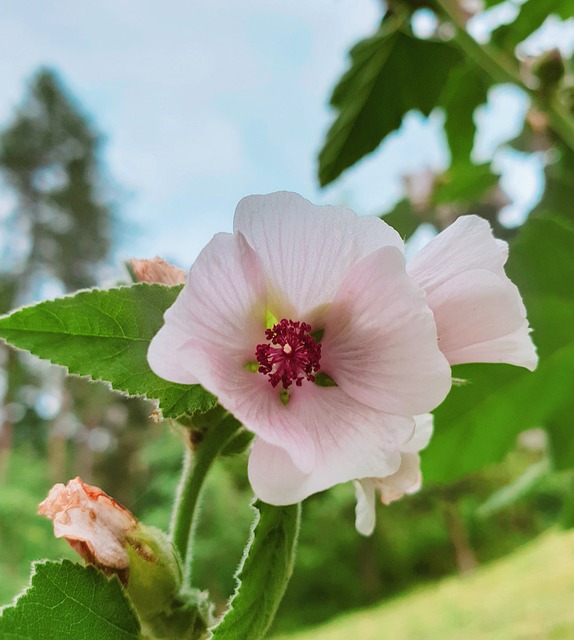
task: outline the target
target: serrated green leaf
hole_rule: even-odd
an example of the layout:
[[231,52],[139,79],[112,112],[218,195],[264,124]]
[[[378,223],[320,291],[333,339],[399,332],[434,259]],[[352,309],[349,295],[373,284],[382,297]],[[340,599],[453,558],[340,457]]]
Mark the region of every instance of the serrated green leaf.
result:
[[174,301],[181,287],[168,287],[160,285],[138,284],[133,286],[104,290],[83,291],[71,296],[41,303],[20,309],[0,319],[0,337],[15,346],[53,363],[66,367],[71,374],[87,377],[95,381],[108,382],[114,390],[159,401],[159,406],[164,416],[176,418],[181,415],[209,409],[215,405],[216,399],[199,385],[184,385],[172,383],[160,378],[151,371],[146,356],[150,341],[163,324],[163,314]]
[[[435,411],[435,435],[422,459],[425,479],[437,482],[449,481],[502,459],[513,445],[519,432],[530,427],[553,425],[549,436],[566,430],[571,435],[570,424],[559,419],[566,414],[574,415],[574,395],[571,390],[574,373],[574,293],[572,285],[574,281],[574,228],[562,220],[547,216],[527,221],[511,247],[508,274],[517,283],[524,298],[540,357],[538,369],[532,373],[523,369],[506,365],[467,365],[454,367],[453,375],[470,381],[467,385],[453,389],[445,402]],[[574,466],[574,459],[570,459],[570,465]],[[568,461],[562,460],[563,467]]]
[[429,114],[435,106],[452,69],[461,59],[461,53],[448,43],[414,38],[400,30],[396,21],[387,20],[375,35],[357,44],[351,51],[351,68],[346,72],[333,92],[331,103],[340,113],[331,127],[319,156],[319,179],[322,186],[331,182],[347,168],[375,149],[386,136],[400,127],[404,116],[410,110],[417,109],[425,115]]
[[273,620],[292,573],[296,547],[300,516],[300,505],[277,507],[257,501],[254,506],[258,513],[250,539],[237,575],[238,586],[231,600],[229,609],[221,621],[213,629],[212,640],[258,640],[264,637]]
[[65,560],[60,562],[35,563],[30,585],[14,604],[4,608],[0,617],[0,639],[5,640],[140,640],[139,622],[123,589],[117,578],[109,579],[91,566],[85,567]]

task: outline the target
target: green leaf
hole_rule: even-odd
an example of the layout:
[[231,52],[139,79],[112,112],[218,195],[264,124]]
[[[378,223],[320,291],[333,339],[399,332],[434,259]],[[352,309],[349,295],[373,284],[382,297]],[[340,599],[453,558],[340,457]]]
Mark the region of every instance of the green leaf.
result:
[[498,183],[499,176],[493,173],[489,164],[476,165],[471,163],[467,160],[452,166],[443,174],[437,182],[432,195],[433,205],[458,203],[477,204],[486,193],[494,188]]
[[213,640],[257,640],[263,638],[272,623],[292,573],[300,518],[300,505],[276,507],[257,501],[254,506],[258,513],[251,536],[237,574],[237,589],[230,602],[230,608],[219,623],[213,629]]
[[540,202],[532,212],[530,216],[544,215],[545,212],[550,211],[559,216],[574,222],[574,209],[572,205],[574,201],[574,151],[561,144],[556,150],[558,156],[554,162],[548,164],[545,168],[545,189]]
[[408,199],[403,199],[395,205],[394,209],[389,212],[382,215],[381,218],[398,232],[405,241],[415,233],[421,223],[425,221],[423,213],[415,210]]
[[[574,395],[571,390],[574,371],[574,297],[572,285],[574,281],[574,228],[563,220],[548,215],[527,221],[511,247],[507,271],[522,293],[534,331],[533,337],[538,348],[540,363],[535,373],[507,365],[462,365],[454,368],[453,375],[468,380],[469,384],[454,388],[445,402],[435,411],[435,436],[422,458],[425,479],[436,482],[446,482],[501,460],[514,445],[517,434],[528,427],[552,425],[549,437],[571,437],[570,423],[560,419],[566,414],[574,415]],[[569,457],[569,464],[574,467],[574,457]],[[563,459],[560,466],[566,466],[568,461]]]
[[515,480],[511,483],[502,487],[491,495],[488,499],[479,506],[476,511],[476,516],[481,519],[487,519],[522,500],[533,492],[548,475],[550,471],[550,466],[548,460],[543,460],[533,464]]
[[515,47],[526,39],[543,24],[550,14],[554,14],[565,20],[574,16],[574,0],[534,0],[529,0],[523,4],[517,17],[513,22],[501,26],[492,33],[492,41],[495,45],[513,55]]
[[451,153],[451,160],[452,164],[464,162],[468,164],[473,147],[476,130],[474,115],[476,108],[487,101],[488,90],[493,82],[489,77],[473,60],[467,59],[452,71],[440,100],[440,105],[444,108],[446,117],[445,126],[445,131]]
[[44,302],[18,310],[0,319],[0,337],[16,347],[26,350],[39,357],[67,368],[69,373],[109,383],[113,389],[134,396],[140,396],[157,400],[164,417],[172,417],[204,411],[215,405],[216,399],[199,385],[180,385],[161,379],[152,372],[147,362],[147,351],[151,340],[163,324],[163,314],[175,300],[181,287],[168,287],[160,285],[138,284],[133,286],[106,290],[87,290],[72,296]]
[[448,43],[414,38],[398,29],[399,21],[385,20],[376,35],[357,44],[351,51],[351,68],[346,72],[333,92],[331,103],[339,113],[328,133],[324,146],[319,156],[319,178],[322,186],[327,185],[340,175],[344,170],[375,149],[386,136],[400,127],[404,116],[410,110],[417,109],[425,115],[429,114],[435,106],[452,69],[460,60],[460,53]]
[[30,585],[14,604],[4,608],[0,617],[0,639],[5,640],[140,640],[139,622],[117,577],[110,579],[91,566],[84,567],[65,560],[60,562],[35,563]]

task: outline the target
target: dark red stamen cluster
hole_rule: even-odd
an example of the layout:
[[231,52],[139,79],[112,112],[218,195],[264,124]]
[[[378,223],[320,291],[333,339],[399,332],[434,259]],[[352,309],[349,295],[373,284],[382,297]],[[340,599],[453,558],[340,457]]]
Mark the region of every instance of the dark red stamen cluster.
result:
[[304,379],[312,382],[316,380],[313,374],[320,369],[321,345],[311,334],[311,326],[303,322],[295,322],[283,318],[279,323],[275,324],[272,329],[267,329],[265,333],[268,343],[256,345],[256,358],[260,365],[258,372],[269,375],[269,379],[274,389],[281,381],[284,389],[287,389],[293,382],[300,387]]

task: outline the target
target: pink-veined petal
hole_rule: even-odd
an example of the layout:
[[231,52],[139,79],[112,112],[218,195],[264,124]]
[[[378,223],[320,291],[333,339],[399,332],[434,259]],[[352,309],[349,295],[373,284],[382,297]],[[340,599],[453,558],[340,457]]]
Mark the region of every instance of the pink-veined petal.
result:
[[215,236],[200,254],[193,266],[185,286],[173,305],[164,315],[165,324],[152,340],[148,353],[148,361],[153,371],[162,378],[188,384],[202,382],[187,359],[182,356],[184,346],[192,339],[198,339],[211,345],[215,353],[242,353],[245,362],[254,360],[255,346],[264,337],[266,310],[266,292],[264,279],[258,259],[241,234],[230,235],[222,233]]
[[255,442],[249,461],[249,478],[256,495],[264,501],[276,505],[297,503],[310,495],[340,483],[363,477],[390,475],[396,471],[400,463],[400,448],[411,436],[414,425],[412,418],[387,415],[359,403],[336,387],[321,388],[314,385],[303,385],[293,396],[289,403],[294,412],[307,427],[315,444],[316,459],[313,469],[307,474],[300,472],[285,451],[258,438]]
[[189,341],[187,327],[175,313],[170,321],[167,320],[170,309],[165,314],[165,323],[152,340],[148,349],[147,358],[152,370],[163,379],[182,384],[198,384],[199,380],[179,361],[178,354],[185,343]]
[[526,319],[514,332],[482,342],[478,342],[454,349],[447,356],[452,365],[473,362],[504,363],[525,367],[531,371],[536,369],[539,359],[530,335],[531,330]]
[[254,350],[245,355],[241,351],[235,352],[221,353],[214,350],[211,345],[197,341],[190,341],[182,351],[181,356],[197,374],[203,386],[218,397],[219,402],[250,430],[266,441],[286,451],[295,466],[305,473],[311,470],[315,462],[315,450],[314,443],[298,416],[293,412],[291,403],[284,405],[280,399],[280,388],[273,388],[265,375],[247,370],[244,365],[254,358]]
[[351,269],[339,288],[327,315],[323,340],[321,367],[341,388],[358,401],[385,412],[398,415],[415,415],[431,410],[440,404],[449,391],[451,384],[451,372],[447,361],[438,347],[436,329],[433,315],[426,303],[424,293],[406,273],[402,254],[396,248],[386,247],[370,254]]
[[475,214],[460,217],[423,247],[407,266],[407,271],[427,293],[431,293],[434,289],[464,271],[476,269],[489,270],[507,280],[503,267],[508,257],[508,247],[506,242],[495,239],[488,222]]
[[438,331],[440,349],[451,364],[470,362],[505,362],[534,370],[538,359],[530,336],[524,308],[518,290],[510,280],[501,278],[489,271],[476,269],[458,274],[434,289],[427,297],[428,305],[433,311]]
[[372,216],[358,216],[349,209],[329,206],[316,207],[296,193],[280,192],[267,195],[249,196],[240,201],[235,212],[234,229],[244,234],[261,259],[269,287],[269,308],[277,317],[296,318],[313,324],[320,315],[322,306],[330,302],[347,271],[360,259],[380,247],[391,245],[403,250],[403,243],[398,233],[379,218]]

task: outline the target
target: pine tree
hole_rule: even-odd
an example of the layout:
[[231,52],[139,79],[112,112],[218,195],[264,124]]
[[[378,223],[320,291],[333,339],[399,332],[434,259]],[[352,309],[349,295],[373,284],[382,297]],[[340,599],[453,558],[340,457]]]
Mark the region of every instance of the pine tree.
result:
[[[106,201],[98,156],[100,139],[55,72],[43,68],[33,77],[27,94],[12,123],[0,136],[0,168],[16,199],[16,205],[9,221],[13,233],[7,237],[9,244],[5,253],[12,264],[4,265],[18,281],[17,296],[24,299],[34,295],[34,286],[48,277],[58,281],[67,292],[95,284],[97,268],[107,256],[111,240],[112,205]],[[27,240],[26,247],[14,250],[13,234],[23,234]]]

